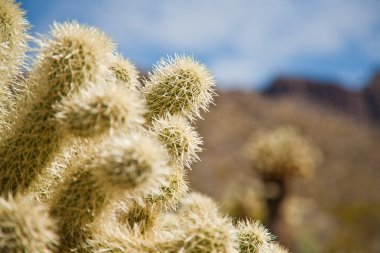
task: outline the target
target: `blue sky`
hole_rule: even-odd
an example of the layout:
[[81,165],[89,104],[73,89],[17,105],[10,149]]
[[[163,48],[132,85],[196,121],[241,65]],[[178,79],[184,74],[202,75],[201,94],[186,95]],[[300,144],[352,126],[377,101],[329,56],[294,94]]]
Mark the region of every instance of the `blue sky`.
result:
[[119,51],[141,68],[149,69],[162,57],[176,53],[185,53],[190,54],[207,65],[218,81],[219,86],[225,88],[261,88],[278,75],[296,75],[313,78],[338,81],[349,88],[359,88],[371,78],[373,71],[380,68],[380,0],[191,0],[25,0],[19,1],[27,12],[27,17],[33,26],[31,33],[47,33],[53,21],[61,22],[74,19],[80,22],[99,27],[111,36],[118,45]]

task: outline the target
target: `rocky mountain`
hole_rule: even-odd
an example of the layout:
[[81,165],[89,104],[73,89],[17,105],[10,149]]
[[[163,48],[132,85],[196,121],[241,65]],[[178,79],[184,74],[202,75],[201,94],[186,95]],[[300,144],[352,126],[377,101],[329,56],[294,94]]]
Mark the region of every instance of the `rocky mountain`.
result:
[[367,121],[374,121],[380,124],[380,72],[377,72],[367,86],[361,90],[355,91],[347,90],[335,83],[296,78],[281,77],[275,80],[270,87],[264,90],[263,94],[271,97],[288,96],[293,96],[315,102],[322,105],[327,106],[331,109],[340,111],[358,120]]

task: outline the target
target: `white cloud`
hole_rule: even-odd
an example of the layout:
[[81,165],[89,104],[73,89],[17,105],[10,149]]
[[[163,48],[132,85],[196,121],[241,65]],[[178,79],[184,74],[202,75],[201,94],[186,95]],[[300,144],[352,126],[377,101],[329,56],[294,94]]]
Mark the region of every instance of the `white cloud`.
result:
[[[380,53],[374,53],[380,46],[380,29],[380,1],[362,0],[321,0],[317,1],[289,0],[208,0],[178,1],[164,0],[160,1],[138,0],[125,1],[121,0],[108,0],[95,3],[87,2],[86,11],[80,12],[86,20],[102,28],[112,35],[122,48],[129,52],[160,51],[164,52],[168,49],[193,52],[197,56],[205,59],[221,82],[245,83],[249,85],[260,82],[279,69],[285,69],[296,59],[305,55],[337,55],[345,50],[353,43],[361,47],[365,57],[378,61]],[[57,1],[53,11],[59,12],[68,1]],[[147,62],[134,53],[134,62]],[[224,44],[229,50],[217,49]],[[377,28],[377,36],[372,35]]]

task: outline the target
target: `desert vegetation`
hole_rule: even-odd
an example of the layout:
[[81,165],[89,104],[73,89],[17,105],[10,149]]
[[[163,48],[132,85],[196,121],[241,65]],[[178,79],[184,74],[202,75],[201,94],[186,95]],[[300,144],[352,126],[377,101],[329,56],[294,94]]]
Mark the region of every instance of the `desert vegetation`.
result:
[[[253,132],[245,145],[243,152],[251,164],[252,169],[258,174],[262,185],[262,201],[265,202],[266,211],[266,222],[271,230],[280,233],[279,226],[281,223],[281,211],[284,207],[284,203],[289,199],[289,189],[292,180],[296,178],[307,178],[312,176],[315,172],[316,168],[322,159],[322,153],[316,146],[312,144],[311,140],[300,134],[298,129],[292,126],[283,126],[272,129]],[[288,244],[292,244],[289,232],[288,234]],[[258,201],[256,198],[250,201]]]
[[33,39],[37,44],[31,66],[27,62],[28,40],[32,39],[27,33],[29,25],[19,4],[12,0],[0,0],[0,130],[0,252],[16,253],[21,252],[167,252],[220,253],[246,252],[275,253],[288,251],[274,241],[274,236],[258,221],[248,220],[235,222],[220,211],[217,203],[207,196],[191,191],[186,176],[193,162],[197,161],[202,141],[193,125],[214,100],[214,79],[206,67],[189,56],[177,55],[161,60],[141,83],[138,72],[131,62],[119,54],[112,40],[104,33],[96,28],[73,22],[53,24],[48,35]]

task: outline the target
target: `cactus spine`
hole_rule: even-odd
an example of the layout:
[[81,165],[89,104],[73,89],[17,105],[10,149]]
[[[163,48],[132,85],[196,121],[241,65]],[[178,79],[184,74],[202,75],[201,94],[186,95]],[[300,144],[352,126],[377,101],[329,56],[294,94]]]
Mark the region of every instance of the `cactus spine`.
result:
[[171,159],[172,164],[176,166],[183,166],[190,167],[191,163],[199,159],[196,153],[201,151],[200,144],[201,146],[202,142],[198,134],[194,129],[183,116],[175,115],[168,115],[163,118],[159,118],[153,121],[152,133],[156,134],[168,151]]
[[265,227],[259,222],[253,222],[246,220],[248,221],[242,221],[238,222],[237,227],[237,231],[239,243],[239,248],[241,252],[254,253],[268,252],[268,249],[273,238],[273,237]]
[[21,9],[18,4],[13,1],[5,0],[1,0],[0,3],[0,85],[1,97],[2,97],[9,92],[8,88],[12,88],[10,83],[16,81],[15,79],[19,77],[21,67],[24,65],[25,53],[28,49],[27,44],[28,38],[27,31],[29,28],[29,24],[24,17],[25,13]]
[[11,193],[24,192],[30,185],[43,171],[52,160],[55,154],[59,151],[59,147],[65,140],[64,135],[57,130],[57,122],[54,118],[55,112],[54,105],[65,96],[71,96],[80,86],[99,81],[102,77],[104,65],[112,52],[113,47],[109,40],[100,32],[92,28],[81,26],[76,23],[69,23],[61,25],[54,24],[51,38],[42,42],[39,56],[28,82],[28,91],[34,98],[29,100],[20,99],[16,107],[19,119],[15,123],[11,132],[6,136],[1,136],[0,145],[0,193]]
[[[234,228],[231,219],[220,214],[216,202],[200,194],[188,193],[189,187],[186,181],[186,170],[196,160],[202,140],[191,125],[212,102],[215,84],[211,75],[204,65],[187,56],[177,56],[160,61],[141,86],[138,79],[138,72],[131,62],[116,53],[113,43],[106,35],[94,28],[80,25],[75,22],[53,25],[50,36],[40,39],[37,57],[25,83],[14,86],[12,77],[17,76],[24,58],[27,24],[19,7],[13,0],[0,0],[0,29],[1,82],[11,83],[11,89],[22,88],[15,93],[10,103],[7,99],[1,106],[1,129],[8,129],[0,132],[0,196],[0,252],[41,252],[46,253],[65,252],[113,252],[152,253],[157,252],[224,253],[245,252],[269,241],[265,230],[254,223],[243,223]],[[281,248],[268,242],[267,252],[281,252]]]
[[3,133],[10,130],[14,122],[12,111],[17,93],[24,89],[25,83],[22,73],[23,69],[27,67],[25,65],[26,56],[25,54],[28,49],[27,43],[30,38],[27,33],[29,26],[28,21],[24,19],[25,13],[15,1],[5,0],[1,0],[0,3],[0,132]]
[[67,132],[79,137],[94,137],[102,135],[104,133],[109,133],[114,132],[121,128],[132,129],[140,126],[145,121],[143,115],[145,111],[145,102],[125,87],[115,84],[109,85],[95,85],[80,91],[69,98],[64,98],[55,108],[57,112],[55,115],[63,131]]
[[55,252],[58,241],[58,237],[55,230],[55,222],[49,217],[47,208],[34,202],[29,198],[18,196],[14,198],[10,196],[8,199],[0,198],[0,252],[16,253],[23,252],[32,252],[51,253]]
[[214,84],[214,80],[205,66],[200,64],[190,57],[184,56],[176,56],[173,58],[163,59],[158,63],[153,72],[149,74],[149,79],[145,81],[145,85],[143,91],[147,101],[147,105],[149,110],[148,117],[150,119],[157,117],[161,117],[168,113],[172,115],[177,114],[183,115],[192,120],[200,116],[200,110],[207,110],[208,106],[212,101]]
[[111,61],[110,69],[111,69],[116,80],[128,88],[134,90],[134,89],[138,89],[140,88],[140,84],[138,80],[138,72],[136,68],[130,61],[125,59],[120,55],[116,55],[112,62]]
[[119,198],[127,191],[130,195],[137,194],[132,191],[140,192],[144,192],[159,186],[163,177],[167,173],[166,170],[165,152],[159,144],[149,137],[137,134],[131,136],[123,137],[118,136],[113,138],[107,139],[92,152],[88,154],[74,166],[71,173],[67,174],[62,187],[52,199],[51,210],[52,215],[58,220],[59,231],[62,238],[62,251],[73,249],[79,247],[91,234],[91,226],[97,217],[101,216],[103,209],[104,211],[112,199]]

